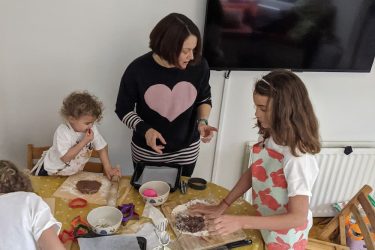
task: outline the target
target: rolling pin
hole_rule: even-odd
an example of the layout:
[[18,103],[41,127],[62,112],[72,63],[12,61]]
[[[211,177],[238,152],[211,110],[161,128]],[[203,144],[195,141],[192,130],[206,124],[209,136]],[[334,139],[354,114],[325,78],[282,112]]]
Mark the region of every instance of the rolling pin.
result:
[[116,207],[117,196],[118,194],[119,180],[119,176],[112,176],[111,182],[111,186],[109,192],[107,201],[107,205],[110,206]]

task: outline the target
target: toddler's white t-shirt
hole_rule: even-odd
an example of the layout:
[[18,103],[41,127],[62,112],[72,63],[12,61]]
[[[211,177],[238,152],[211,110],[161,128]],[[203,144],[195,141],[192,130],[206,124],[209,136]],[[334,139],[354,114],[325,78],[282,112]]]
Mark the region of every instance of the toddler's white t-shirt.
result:
[[61,223],[54,218],[48,205],[37,194],[30,192],[13,192],[0,195],[0,235],[1,237],[0,250],[22,250],[26,249],[31,250],[37,249],[37,242],[43,232],[53,226],[58,234],[61,228]]
[[52,147],[48,150],[44,160],[44,168],[48,173],[48,175],[52,175],[56,174],[61,175],[71,175],[83,170],[84,166],[89,161],[93,149],[100,150],[104,148],[107,144],[94,124],[91,128],[94,134],[94,139],[89,143],[85,146],[82,149],[78,154],[75,159],[71,160],[68,165],[59,159],[66,154],[68,150],[81,141],[84,137],[85,133],[81,132],[77,132],[67,123],[63,124],[59,125],[55,132]]

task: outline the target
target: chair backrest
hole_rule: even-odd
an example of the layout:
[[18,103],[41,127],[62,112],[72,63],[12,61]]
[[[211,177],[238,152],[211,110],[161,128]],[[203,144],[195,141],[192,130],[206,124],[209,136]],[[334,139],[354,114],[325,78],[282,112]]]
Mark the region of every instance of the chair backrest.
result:
[[[44,151],[48,150],[51,146],[34,147],[34,145],[32,144],[28,144],[27,147],[27,168],[31,170],[36,163],[41,157]],[[103,171],[103,166],[100,162],[99,154],[98,151],[94,150],[91,155],[89,162],[87,162],[84,168],[84,171],[94,172],[98,173],[102,173]]]
[[345,221],[346,217],[353,213],[356,220],[356,222],[359,226],[365,243],[368,250],[375,250],[375,241],[371,234],[374,234],[375,232],[370,232],[369,228],[366,224],[364,220],[364,215],[360,211],[358,207],[360,204],[373,230],[375,230],[375,212],[374,208],[368,198],[368,195],[372,192],[372,188],[368,185],[364,185],[361,189],[345,206],[319,233],[318,238],[322,240],[329,240],[337,228],[339,229],[339,238],[340,244],[346,246]]
[[100,159],[98,151],[94,150],[93,149],[90,160],[87,162],[84,168],[84,171],[100,173],[103,173],[103,166],[101,162],[100,163]]

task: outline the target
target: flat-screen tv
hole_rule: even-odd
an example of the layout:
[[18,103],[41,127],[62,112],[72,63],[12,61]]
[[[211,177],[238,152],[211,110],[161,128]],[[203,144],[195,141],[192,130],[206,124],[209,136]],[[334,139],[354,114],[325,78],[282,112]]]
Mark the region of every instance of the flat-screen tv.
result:
[[203,40],[203,55],[213,70],[268,70],[276,68],[285,68],[300,71],[366,72],[370,72],[374,60],[375,50],[375,0],[207,0],[205,26]]

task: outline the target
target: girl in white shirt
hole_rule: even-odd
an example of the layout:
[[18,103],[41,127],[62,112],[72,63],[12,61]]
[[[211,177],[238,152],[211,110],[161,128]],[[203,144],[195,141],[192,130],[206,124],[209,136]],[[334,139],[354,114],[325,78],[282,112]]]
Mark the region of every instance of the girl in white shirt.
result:
[[[308,233],[312,225],[312,216],[309,206],[312,188],[319,171],[317,163],[313,155],[319,153],[320,147],[318,128],[318,123],[306,88],[301,79],[291,71],[285,70],[274,70],[256,82],[253,97],[256,108],[255,116],[262,140],[253,146],[252,153],[253,162],[247,171],[242,176],[230,193],[223,199],[219,205],[206,207],[199,205],[191,209],[193,213],[204,214],[209,221],[209,231],[220,234],[227,234],[242,229],[260,229],[265,243],[268,250],[293,249],[306,249]],[[257,212],[256,216],[243,216],[225,215],[224,212],[233,202],[252,187],[253,204]]]
[[40,176],[55,175],[71,175],[83,170],[85,164],[89,161],[93,149],[97,150],[106,175],[110,179],[115,175],[120,176],[120,170],[111,166],[108,155],[108,147],[106,142],[97,129],[95,122],[101,120],[103,107],[101,102],[94,96],[85,91],[83,92],[74,92],[65,98],[61,110],[61,114],[65,120],[65,123],[61,124],[55,132],[52,146],[44,155],[32,170],[35,174]]
[[29,250],[40,249],[44,250],[47,249],[56,250],[65,249],[58,237],[58,234],[61,228],[61,223],[56,221],[51,212],[49,207],[39,196],[32,192],[32,187],[29,178],[20,171],[13,163],[4,160],[0,160],[0,231],[1,239],[0,250],[6,250],[10,249],[14,250],[29,249]]

